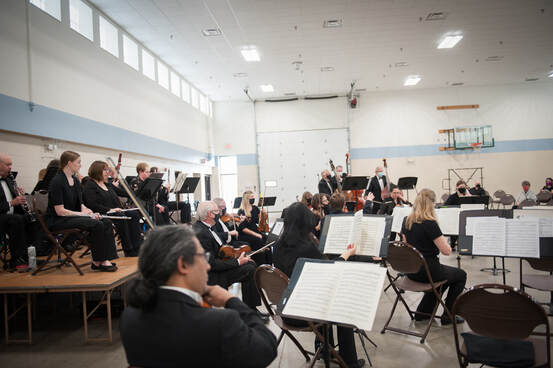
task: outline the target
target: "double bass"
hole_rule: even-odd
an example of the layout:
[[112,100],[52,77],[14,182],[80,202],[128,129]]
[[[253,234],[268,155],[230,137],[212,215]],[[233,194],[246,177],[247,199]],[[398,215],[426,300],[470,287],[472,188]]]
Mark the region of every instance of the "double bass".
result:
[[390,182],[391,184],[390,178],[388,174],[388,170],[387,159],[385,158],[383,158],[383,165],[385,170],[386,180],[386,186],[384,186],[383,190],[382,188],[381,197],[383,200],[389,198],[390,196],[391,191],[390,188]]

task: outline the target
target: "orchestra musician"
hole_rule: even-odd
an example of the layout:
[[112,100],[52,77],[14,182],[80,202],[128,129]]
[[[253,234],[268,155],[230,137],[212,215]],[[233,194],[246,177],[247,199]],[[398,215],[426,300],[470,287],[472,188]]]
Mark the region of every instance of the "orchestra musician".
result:
[[242,294],[244,303],[256,311],[257,306],[261,305],[260,297],[257,291],[253,277],[256,269],[256,264],[250,257],[243,253],[236,259],[224,260],[220,257],[219,252],[221,246],[226,244],[220,233],[216,232],[214,228],[219,214],[219,209],[214,201],[206,201],[200,203],[197,210],[198,221],[194,223],[193,228],[200,243],[205,250],[211,254],[209,261],[210,267],[208,285],[219,285],[226,289],[235,282],[241,282],[242,286]]
[[532,201],[537,204],[537,195],[531,190],[530,189],[531,184],[528,180],[524,180],[521,184],[522,188],[521,193],[520,191],[516,199],[516,205],[519,206],[523,201],[527,200]]
[[545,186],[541,189],[543,190],[550,191],[548,192],[553,192],[553,178],[549,177],[545,179]]
[[[423,189],[416,197],[412,213],[404,219],[401,232],[404,236],[404,240],[418,250],[426,260],[432,280],[447,280],[442,289],[442,294],[449,288],[445,304],[451,312],[454,302],[464,289],[467,275],[462,269],[441,264],[438,255],[441,253],[448,256],[452,251],[440,229],[434,209],[435,201],[435,193],[428,189]],[[437,300],[433,293],[425,293],[417,308],[417,312],[429,314],[428,315],[416,314],[415,320],[420,321],[429,319]],[[428,283],[425,268],[423,266],[418,273],[406,275],[409,279],[419,282]],[[440,319],[443,326],[452,323],[449,317],[445,312]],[[465,322],[461,317],[456,317],[456,323]]]
[[6,154],[0,153],[0,183],[1,187],[0,194],[0,234],[7,234],[9,237],[8,245],[11,257],[9,265],[9,269],[16,269],[22,272],[28,269],[27,248],[27,234],[26,227],[28,223],[24,210],[22,206],[26,203],[26,199],[14,185],[14,181],[10,175],[12,164],[12,159]]
[[[166,209],[160,213],[160,218],[162,216],[164,224],[169,224],[169,211],[175,211],[178,209],[180,212],[180,219],[181,223],[191,223],[191,209],[190,204],[183,201],[175,202],[177,201],[169,201],[169,196],[170,186],[162,186],[158,193],[158,204]],[[156,167],[150,167],[150,173],[158,173],[159,169]]]
[[78,228],[88,232],[92,258],[91,269],[113,273],[118,268],[110,260],[118,258],[114,241],[112,221],[105,219],[100,219],[99,215],[94,213],[83,203],[81,185],[76,176],[81,167],[80,155],[72,151],[64,151],[60,158],[60,170],[51,181],[48,194],[48,207],[46,215],[46,221],[48,226],[52,231],[73,228]]
[[326,196],[317,192],[313,197],[311,201],[311,212],[315,215],[317,219],[317,223],[313,233],[318,239],[320,239],[321,231],[321,222],[323,218],[324,218],[326,214],[323,205],[324,200],[328,205],[328,200],[326,200]]
[[32,193],[34,193],[38,191],[43,190],[47,191],[49,187],[50,182],[57,173],[60,167],[60,163],[59,159],[52,159],[48,164],[46,168],[46,172],[42,178],[38,181],[33,190]]
[[[153,197],[148,203],[143,203],[150,215],[155,215],[154,217],[157,225],[165,225],[169,223],[167,208],[162,205],[155,200]],[[135,193],[139,193],[146,179],[150,176],[151,172],[149,165],[145,162],[141,162],[136,165],[137,176],[131,180],[130,180],[129,184],[131,188]]]
[[[390,215],[391,216],[395,207],[402,206],[412,206],[412,204],[404,199],[401,191],[398,186],[394,185],[390,185],[392,190],[389,198],[385,200],[383,205],[379,208],[378,214]],[[396,240],[397,232],[391,232],[390,237],[390,241]]]
[[[239,216],[243,216],[243,222],[238,226],[239,236],[238,240],[248,243],[253,251],[257,250],[262,247],[266,241],[266,237],[258,231],[258,227],[260,214],[260,209],[255,204],[255,194],[251,191],[245,191],[243,194],[241,204],[238,213]],[[264,264],[272,264],[271,257],[271,252],[267,251],[265,252],[260,252],[253,256],[254,261],[259,265]]]
[[313,196],[311,192],[307,191],[302,194],[301,202],[309,208],[311,208],[311,204]]
[[343,166],[341,165],[337,165],[335,168],[335,175],[331,177],[332,184],[335,189],[338,188],[338,183],[343,184],[343,180],[346,176],[347,178],[347,174],[343,172]]
[[[234,225],[232,221],[230,221],[227,226],[221,217],[227,215],[226,208],[226,201],[222,198],[215,198],[213,200],[219,209],[219,213],[216,217],[216,222],[214,226],[214,231],[218,233],[225,244],[235,245],[238,246],[247,244],[248,243],[238,241],[238,235],[239,235],[237,230],[230,230],[228,226],[236,225],[236,221],[234,219]],[[241,224],[239,220],[238,225]]]
[[487,195],[487,193],[485,189],[482,186],[480,182],[476,182],[474,187],[469,190],[469,193],[474,196],[483,196]]
[[470,196],[470,193],[468,189],[467,185],[464,180],[459,180],[456,184],[456,191],[448,197],[444,204],[446,206],[457,205],[461,205],[459,197],[465,197]]
[[[370,179],[368,187],[364,194],[367,197],[371,192],[374,196],[374,200],[377,202],[383,202],[382,194],[383,190],[387,185],[387,179],[385,175],[381,166],[377,166],[375,169],[375,175]],[[371,213],[376,214],[380,208],[380,203],[373,203]]]
[[117,220],[113,221],[121,240],[123,250],[126,257],[137,257],[140,246],[143,240],[140,221],[142,216],[138,210],[128,211],[122,212],[121,204],[117,194],[108,182],[109,167],[105,161],[94,161],[91,165],[88,171],[89,180],[84,184],[83,199],[86,206],[96,213],[105,214],[109,212],[113,216],[124,216],[131,217],[131,220]]
[[326,194],[331,195],[335,192],[336,188],[332,182],[329,170],[324,169],[321,173],[321,179],[318,184],[318,192]]
[[[251,309],[220,286],[208,286],[209,258],[188,226],[165,226],[150,232],[142,248],[138,264],[139,276],[131,285],[128,298],[129,304],[121,316],[120,333],[129,366],[140,367],[267,367],[277,355],[276,338]],[[201,308],[202,298],[215,308]]]
[[[284,227],[280,238],[275,246],[274,257],[274,265],[290,278],[298,257],[299,258],[323,259],[323,254],[319,251],[310,234],[314,225],[314,217],[306,206],[298,201],[289,206],[284,219]],[[365,364],[363,359],[358,360],[355,344],[353,329],[346,327],[338,326],[337,331],[339,349],[339,353],[342,358],[349,367],[361,367]],[[355,254],[355,246],[348,246],[348,249],[340,256],[339,260],[347,261],[349,257]],[[337,206],[341,197],[342,209],[344,205],[344,197],[340,194],[334,194],[331,199],[331,206]],[[287,319],[286,323],[299,327],[307,325],[306,322],[291,319]]]

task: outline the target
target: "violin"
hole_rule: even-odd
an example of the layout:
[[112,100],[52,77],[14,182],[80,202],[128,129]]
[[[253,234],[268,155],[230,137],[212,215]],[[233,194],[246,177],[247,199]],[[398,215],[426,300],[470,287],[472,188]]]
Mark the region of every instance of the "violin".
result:
[[249,245],[243,245],[239,247],[234,247],[230,245],[224,245],[220,247],[219,254],[223,259],[223,260],[236,259],[244,252],[246,256],[250,257],[256,254],[261,252],[271,250],[268,248],[276,242],[274,241],[267,244],[257,250],[252,252]]
[[221,216],[221,220],[226,223],[231,222],[239,222],[241,221],[240,216],[234,214],[226,213],[225,215]]

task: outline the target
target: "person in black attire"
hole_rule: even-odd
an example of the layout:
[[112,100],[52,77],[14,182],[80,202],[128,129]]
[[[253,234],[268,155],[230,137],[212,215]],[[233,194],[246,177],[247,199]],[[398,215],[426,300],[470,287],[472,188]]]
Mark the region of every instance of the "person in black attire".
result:
[[[384,204],[379,208],[378,214],[390,215],[391,216],[395,207],[400,206],[412,206],[411,203],[403,199],[401,191],[396,185],[391,185],[391,190],[390,197],[384,201]],[[391,232],[390,237],[390,241],[396,240],[397,232]]]
[[[456,299],[461,294],[465,286],[467,276],[465,270],[441,264],[438,257],[439,253],[446,255],[451,255],[451,248],[442,234],[434,211],[435,193],[428,189],[423,189],[416,197],[412,213],[404,219],[401,232],[405,237],[405,241],[413,246],[422,254],[426,261],[433,281],[447,280],[442,289],[443,293],[449,288],[445,303],[450,312]],[[434,294],[428,291],[423,297],[417,308],[417,312],[431,314],[436,302]],[[425,270],[422,266],[418,273],[406,275],[412,280],[419,282],[428,282]],[[452,323],[445,311],[441,318],[442,326]],[[429,319],[429,316],[417,314],[415,320]],[[456,323],[464,322],[463,318],[457,317]]]
[[89,180],[84,185],[83,199],[86,206],[96,213],[105,214],[109,211],[111,216],[124,216],[131,217],[131,220],[114,220],[113,222],[120,237],[125,256],[130,257],[134,257],[138,256],[138,251],[143,240],[141,230],[140,220],[142,217],[138,210],[122,212],[120,200],[117,194],[107,182],[109,169],[107,163],[100,161],[94,161],[91,165],[88,171]]
[[340,183],[340,185],[343,185],[343,181],[347,176],[347,174],[343,172],[343,166],[339,165],[335,167],[335,175],[330,177],[332,178],[331,179],[332,185],[335,191],[338,187],[338,183]]
[[[140,276],[131,284],[128,296],[129,305],[121,315],[120,332],[129,367],[224,367],[259,368],[268,366],[277,356],[276,338],[255,313],[237,298],[219,286],[208,286],[209,257],[202,248],[189,227],[180,225],[162,227],[150,232],[142,248],[138,264]],[[216,308],[201,308],[201,298]]]
[[220,257],[219,252],[220,246],[225,245],[223,233],[216,232],[214,228],[219,211],[215,202],[209,201],[199,203],[197,213],[198,221],[194,223],[193,228],[203,248],[212,255],[209,261],[211,268],[208,283],[210,285],[219,285],[226,288],[236,282],[241,282],[242,286],[242,294],[244,303],[254,309],[261,304],[260,297],[257,291],[253,277],[255,272],[256,266],[255,262],[249,257],[242,253],[238,259],[224,260]]
[[[289,206],[284,219],[284,227],[280,238],[276,245],[273,257],[275,266],[290,278],[298,258],[323,259],[323,254],[319,251],[310,234],[313,228],[315,219],[311,214],[309,209],[299,201]],[[337,332],[339,347],[339,353],[342,358],[349,367],[361,367],[365,364],[363,359],[358,360],[355,346],[354,333],[352,328],[338,326]],[[351,246],[338,259],[345,261],[355,253],[355,247]],[[299,327],[307,324],[306,322],[298,320],[288,319],[286,322]],[[331,197],[331,206],[333,201]]]
[[456,184],[456,192],[450,195],[447,199],[444,204],[446,206],[456,205],[460,205],[461,204],[459,198],[462,197],[470,196],[470,192],[468,191],[466,183],[462,180],[458,180]]
[[[142,199],[138,198],[149,213],[151,217],[155,218],[156,225],[165,225],[169,223],[167,208],[157,202],[155,198],[151,198],[148,202],[143,201]],[[130,179],[129,185],[133,191],[137,194],[141,191],[146,179],[150,176],[151,172],[148,164],[144,162],[141,162],[136,165],[137,176],[131,180]],[[157,193],[159,196],[159,190]]]
[[550,192],[553,192],[553,178],[549,177],[547,179],[546,177],[545,185],[542,189],[542,190],[546,190]]
[[[223,221],[221,217],[226,215],[226,201],[222,198],[216,198],[212,200],[217,205],[219,212],[216,217],[216,222],[214,226],[214,231],[221,234],[221,238],[224,243],[235,246],[249,245],[248,243],[238,240],[239,235],[238,230],[230,230],[229,227],[233,227],[235,225],[232,221],[226,224]],[[235,224],[239,227],[240,222]]]
[[[374,200],[378,202],[383,202],[382,195],[382,191],[387,185],[387,179],[383,171],[382,167],[378,166],[375,170],[375,175],[370,179],[368,187],[364,194],[366,197],[371,192],[374,196]],[[377,214],[380,208],[380,203],[373,203],[372,208],[372,214]]]
[[469,193],[474,196],[483,196],[487,195],[487,194],[486,190],[482,187],[480,182],[476,182],[474,187],[472,188],[470,188]]
[[19,188],[16,188],[13,178],[10,175],[12,164],[12,159],[8,156],[0,153],[0,234],[7,234],[9,238],[8,244],[11,257],[9,265],[10,269],[17,269],[24,272],[27,268],[28,261],[27,256],[27,245],[28,235],[26,230],[28,222],[23,209],[22,205],[26,203],[25,197],[19,193]]
[[[252,191],[246,191],[243,195],[241,204],[237,214],[242,217],[243,220],[238,227],[239,236],[238,240],[248,243],[253,251],[263,247],[266,241],[266,235],[262,234],[258,231],[258,227],[260,214],[260,209],[254,205],[255,201],[255,196]],[[260,252],[253,256],[253,260],[259,265],[264,264],[272,264],[270,251],[263,252]]]
[[118,258],[114,241],[112,222],[106,219],[101,219],[83,204],[81,184],[75,175],[81,167],[80,155],[72,151],[64,151],[60,158],[60,164],[61,170],[51,181],[48,194],[48,207],[46,215],[46,223],[52,231],[73,228],[78,228],[89,232],[89,241],[91,246],[92,258],[91,269],[110,272],[117,271],[117,266],[109,261]]
[[[160,218],[162,218],[162,224],[169,224],[169,212],[172,211],[180,210],[180,217],[181,223],[191,223],[191,209],[190,204],[183,201],[175,202],[177,201],[169,201],[169,188],[163,185],[158,192],[157,203],[162,206],[166,209],[160,213]],[[158,173],[159,169],[156,167],[150,167],[150,173]]]
[[37,192],[41,190],[47,191],[49,187],[50,182],[57,173],[60,167],[60,163],[59,159],[52,159],[48,164],[46,168],[46,172],[43,178],[37,182],[32,192],[33,193]]
[[330,177],[330,172],[327,170],[323,170],[321,173],[321,179],[318,184],[318,192],[321,193],[325,194],[332,195],[336,189],[336,188]]

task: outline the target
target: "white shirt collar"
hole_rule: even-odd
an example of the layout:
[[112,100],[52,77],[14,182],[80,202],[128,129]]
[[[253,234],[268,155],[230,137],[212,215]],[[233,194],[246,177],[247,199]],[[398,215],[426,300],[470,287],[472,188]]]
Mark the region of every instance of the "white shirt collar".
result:
[[212,235],[219,245],[223,245],[223,243],[221,239],[219,237],[211,228],[213,225],[211,225],[203,221],[201,222],[208,227]]
[[191,290],[179,287],[162,285],[164,286],[160,286],[160,288],[165,289],[177,291],[190,297],[194,300],[199,304],[201,304],[202,299],[200,295],[196,292]]

